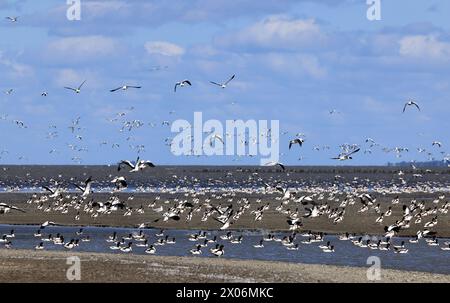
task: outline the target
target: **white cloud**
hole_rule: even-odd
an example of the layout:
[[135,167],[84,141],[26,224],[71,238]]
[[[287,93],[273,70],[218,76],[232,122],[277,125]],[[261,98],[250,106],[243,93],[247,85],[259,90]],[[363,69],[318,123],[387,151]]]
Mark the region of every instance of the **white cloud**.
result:
[[175,44],[163,41],[148,41],[150,42],[146,42],[144,46],[146,50],[149,54],[155,54],[167,56],[182,56],[185,52],[184,48],[181,47]]
[[403,38],[399,41],[400,46],[399,51],[400,55],[408,57],[427,59],[431,59],[439,61],[450,61],[450,43],[441,41],[439,41],[437,37],[433,35],[415,35],[413,36],[407,36]]
[[63,38],[50,42],[47,48],[47,55],[50,57],[56,56],[66,58],[67,60],[74,59],[76,60],[102,57],[116,54],[118,50],[118,45],[114,39],[102,36],[92,35],[94,36],[83,36]]
[[33,74],[33,68],[30,66],[16,62],[16,61],[6,58],[4,54],[0,51],[0,65],[2,65],[8,68],[11,76],[14,78],[19,78],[29,76]]
[[278,49],[299,50],[300,48],[317,46],[325,43],[328,39],[327,35],[323,33],[321,29],[314,19],[291,19],[284,16],[271,16],[244,29],[234,34],[229,35],[217,41],[221,45],[229,46],[254,47],[258,48]]
[[313,55],[303,54],[283,54],[271,53],[263,56],[263,62],[276,71],[284,73],[288,72],[292,74],[306,74],[312,77],[317,79],[325,77],[327,74],[327,70],[320,63],[317,57]]

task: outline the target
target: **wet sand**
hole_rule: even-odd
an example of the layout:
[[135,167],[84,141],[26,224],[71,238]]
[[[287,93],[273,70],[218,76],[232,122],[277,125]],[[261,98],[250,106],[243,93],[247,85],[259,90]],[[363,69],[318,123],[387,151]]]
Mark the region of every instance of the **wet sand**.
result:
[[[160,214],[147,207],[149,203],[153,201],[157,195],[162,196],[157,205],[172,206],[175,198],[184,199],[183,194],[134,194],[134,199],[126,204],[136,209],[142,205],[145,210],[144,214],[135,213],[131,216],[123,216],[124,211],[120,210],[109,215],[101,215],[95,219],[81,211],[79,221],[75,221],[76,212],[71,208],[66,215],[56,211],[46,212],[37,209],[37,205],[24,203],[32,195],[21,193],[0,193],[0,202],[9,203],[23,208],[27,213],[11,212],[0,216],[0,224],[33,224],[38,225],[48,220],[65,225],[135,227],[144,222],[151,222],[151,226],[156,228],[199,229],[218,229],[221,224],[211,219],[205,222],[201,222],[201,212],[195,214],[191,222],[185,222],[184,215],[180,221],[158,222],[153,222],[156,219],[161,218]],[[385,218],[382,224],[374,223],[378,215],[373,211],[358,213],[361,204],[358,202],[354,205],[348,206],[343,221],[338,224],[334,224],[325,216],[303,220],[304,225],[302,230],[320,231],[332,234],[347,232],[361,234],[382,234],[384,226],[393,223],[402,216],[402,203],[392,205],[393,215]],[[288,230],[289,226],[286,221],[286,217],[274,210],[282,202],[275,200],[276,194],[271,195],[245,194],[241,195],[249,200],[252,206],[230,229]],[[443,215],[439,215],[439,222],[434,229],[439,237],[450,237],[450,213]],[[263,221],[254,221],[254,215],[249,214],[251,210],[266,203],[270,203],[270,209],[264,213]],[[427,216],[421,224],[411,224],[411,228],[400,231],[399,236],[413,236],[418,230],[423,228],[423,224],[432,218]],[[387,208],[393,196],[379,196],[377,202]],[[106,201],[110,194],[93,194],[94,201]],[[298,207],[302,212],[304,207],[299,203],[291,202],[286,208],[294,209]],[[418,196],[412,194],[409,196],[404,194],[401,199],[407,203]],[[228,205],[227,201],[213,199],[210,203],[214,205],[220,204]],[[431,196],[425,199],[427,207],[434,207]],[[125,201],[130,194],[123,193],[118,196]],[[339,202],[327,202],[333,207],[337,207]],[[259,203],[255,202],[259,197],[263,201]],[[240,195],[238,193],[234,200],[238,199]],[[167,199],[170,203],[164,203]]]
[[[335,225],[325,216],[303,220],[303,229],[331,233],[382,234],[384,226],[391,224],[401,218],[403,204],[409,204],[412,199],[425,202],[427,208],[437,207],[432,201],[442,193],[438,191],[431,193],[425,191],[438,188],[447,189],[450,182],[450,168],[414,169],[407,167],[289,167],[284,172],[279,169],[271,167],[205,166],[160,166],[136,173],[118,172],[116,165],[108,166],[4,166],[0,175],[0,186],[27,187],[42,193],[42,186],[53,184],[55,180],[66,187],[73,187],[72,182],[80,183],[89,176],[93,178],[95,185],[101,187],[112,186],[110,181],[114,176],[123,175],[134,188],[140,186],[160,189],[179,187],[180,192],[159,194],[151,193],[122,193],[117,196],[130,207],[137,209],[142,205],[145,210],[144,214],[133,213],[130,217],[123,216],[124,210],[94,218],[80,210],[80,220],[75,222],[76,211],[70,206],[67,215],[57,211],[46,212],[37,209],[37,204],[27,204],[26,201],[31,197],[31,193],[22,193],[8,192],[0,193],[0,202],[11,204],[25,209],[26,214],[14,211],[0,216],[0,224],[39,224],[48,220],[64,225],[136,227],[143,222],[152,222],[151,227],[160,228],[195,229],[218,229],[220,224],[210,218],[205,223],[201,221],[202,211],[195,213],[191,221],[186,223],[184,214],[180,221],[154,222],[162,216],[146,206],[154,201],[156,196],[162,196],[155,206],[162,205],[166,208],[175,204],[175,199],[191,201],[192,197],[186,197],[182,191],[199,186],[210,188],[219,187],[225,192],[240,186],[262,188],[266,182],[273,186],[281,183],[288,187],[298,186],[300,181],[303,186],[313,186],[329,190],[340,184],[351,184],[358,187],[369,187],[376,184],[399,186],[398,170],[405,172],[402,177],[415,192],[411,193],[400,193],[400,204],[391,205],[391,200],[397,194],[373,192],[383,211],[392,206],[393,213],[380,224],[374,223],[378,215],[372,210],[359,214],[360,203],[346,207],[346,211],[343,221]],[[241,192],[236,192],[232,203],[235,209],[239,207],[236,202],[241,198],[247,198],[252,205],[230,229],[286,230],[289,228],[285,217],[274,209],[281,204],[279,193],[270,194]],[[433,229],[439,237],[450,237],[450,212],[446,214],[438,214],[438,223]],[[204,203],[206,198],[211,198],[211,205],[229,205],[228,197],[220,199],[212,198],[210,192],[199,196],[200,204]],[[428,216],[419,224],[411,224],[411,228],[400,232],[399,236],[412,236],[433,216]],[[271,208],[264,213],[263,221],[255,221],[250,211],[268,203]],[[104,202],[112,195],[107,193],[94,193],[83,203],[88,203],[92,200]],[[299,203],[291,202],[283,208],[293,210],[298,207],[301,214],[305,208]],[[317,203],[327,202],[332,208],[338,207],[340,202],[325,200]],[[342,202],[344,194],[336,195]],[[132,194],[134,200],[126,201]],[[423,174],[419,179],[414,174]],[[334,180],[339,174],[339,181]],[[44,203],[44,208],[51,203]],[[299,191],[298,196],[305,194]],[[255,201],[261,199],[260,204]]]
[[68,256],[78,256],[81,261],[81,282],[143,282],[160,283],[169,282],[182,283],[247,282],[251,283],[256,282],[317,283],[321,282],[342,283],[365,282],[428,283],[433,282],[450,283],[450,275],[444,275],[418,272],[381,269],[381,281],[367,281],[367,268],[331,266],[325,265],[295,264],[291,263],[210,258],[180,257],[127,255],[69,252],[57,252],[22,250],[9,250],[1,249],[0,254],[0,282],[69,282],[66,277],[66,271],[71,266],[66,264]]

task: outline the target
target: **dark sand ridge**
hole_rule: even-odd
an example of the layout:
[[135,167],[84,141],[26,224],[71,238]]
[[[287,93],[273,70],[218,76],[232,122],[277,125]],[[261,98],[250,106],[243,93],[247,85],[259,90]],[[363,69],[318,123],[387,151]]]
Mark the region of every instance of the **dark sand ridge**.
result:
[[[156,194],[134,194],[134,199],[126,204],[136,209],[142,205],[145,210],[144,214],[135,213],[131,216],[123,216],[124,211],[120,210],[109,215],[101,215],[95,219],[80,210],[81,219],[75,222],[76,211],[72,207],[66,215],[56,211],[46,212],[37,209],[37,205],[24,203],[32,194],[14,193],[2,193],[0,197],[0,201],[22,207],[27,213],[22,213],[14,211],[0,216],[0,223],[7,224],[40,224],[47,220],[66,225],[114,226],[129,227],[137,227],[140,223],[152,221],[162,216],[148,208],[148,204],[154,200]],[[383,226],[391,224],[402,217],[402,205],[410,202],[412,198],[417,198],[417,194],[401,195],[401,202],[395,205],[391,205],[392,196],[375,195],[384,212],[388,206],[392,206],[393,215],[385,218],[382,224],[374,223],[378,215],[372,210],[362,213],[357,212],[361,205],[359,202],[347,207],[343,221],[335,225],[326,215],[311,219],[303,219],[304,225],[303,230],[321,231],[328,233],[339,233],[348,232],[360,234],[383,234]],[[236,223],[232,225],[232,229],[287,230],[289,226],[286,221],[286,217],[274,210],[282,202],[275,200],[276,195],[244,194],[234,196],[234,205],[240,197],[247,197],[252,205]],[[207,222],[200,222],[202,212],[195,213],[191,222],[185,222],[185,212],[180,221],[158,222],[151,224],[156,228],[201,229],[218,229],[221,225],[210,217]],[[439,237],[450,237],[450,214],[438,214],[438,224],[431,229],[436,231]],[[174,204],[173,199],[185,199],[184,194],[160,194],[161,198],[156,205],[170,206]],[[251,210],[267,203],[271,205],[270,210],[266,211],[262,221],[254,221],[254,215],[249,214]],[[411,228],[400,232],[399,236],[408,236],[415,235],[418,229],[422,229],[425,222],[430,221],[433,215],[424,218],[420,224],[411,224]],[[432,199],[436,198],[438,194],[428,195],[422,194],[421,199],[426,197],[426,207],[434,208],[436,204],[432,203]],[[106,201],[110,195],[106,194],[93,194],[92,198],[97,201]],[[295,209],[297,207],[303,211],[303,206],[299,203],[290,202],[285,208]],[[230,204],[224,199],[220,200],[212,199],[210,203],[214,205],[219,204],[226,205]],[[120,193],[121,200],[126,200],[130,194]],[[329,202],[332,207],[337,207],[340,202]],[[259,198],[263,199],[260,204],[255,201]],[[205,197],[199,197],[202,204]],[[171,201],[167,205],[163,202],[167,200]]]
[[[66,263],[67,257],[76,256],[81,260],[81,282],[177,282],[184,283],[189,282],[202,283],[225,282],[281,282],[294,283],[305,282],[309,283],[326,282],[342,283],[349,282],[372,282],[367,280],[367,268],[333,266],[327,265],[294,264],[290,263],[247,260],[237,260],[209,258],[152,256],[67,252],[59,252],[20,250],[0,250],[0,282],[67,282],[66,272],[70,265]],[[427,283],[435,282],[450,283],[450,275],[435,274],[419,272],[382,269],[380,282],[404,282]]]

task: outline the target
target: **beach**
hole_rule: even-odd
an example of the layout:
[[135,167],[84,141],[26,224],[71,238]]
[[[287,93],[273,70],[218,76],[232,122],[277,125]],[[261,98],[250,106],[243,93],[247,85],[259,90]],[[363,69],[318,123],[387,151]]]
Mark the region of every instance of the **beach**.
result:
[[323,265],[298,264],[278,262],[236,260],[213,258],[175,257],[123,255],[64,252],[39,252],[27,250],[0,250],[0,282],[78,282],[67,280],[66,271],[71,266],[66,264],[67,257],[76,256],[80,258],[81,264],[81,282],[135,282],[162,283],[166,282],[183,283],[212,283],[217,282],[258,283],[353,283],[378,282],[387,283],[391,282],[400,283],[450,283],[450,275],[445,275],[386,269],[381,269],[381,280],[371,282],[367,278],[367,268],[346,267]]

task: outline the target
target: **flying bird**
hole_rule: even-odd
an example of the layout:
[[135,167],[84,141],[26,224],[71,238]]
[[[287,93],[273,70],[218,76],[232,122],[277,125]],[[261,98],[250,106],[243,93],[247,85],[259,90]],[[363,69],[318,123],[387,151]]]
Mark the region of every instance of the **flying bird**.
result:
[[291,149],[292,145],[297,144],[299,144],[300,148],[304,142],[304,139],[300,138],[295,138],[297,139],[294,139],[290,141],[289,142],[289,149]]
[[85,197],[91,193],[92,193],[91,187],[92,181],[92,177],[89,177],[84,183],[84,187],[76,184],[72,184],[74,185],[80,190],[82,191],[82,197]]
[[273,162],[269,162],[264,165],[267,166],[279,166],[283,171],[285,170],[285,166],[281,163],[280,162],[276,162],[272,161]]
[[13,17],[9,16],[4,18],[14,23],[15,22],[17,22],[19,17],[15,16],[17,17]]
[[144,160],[140,160],[139,156],[134,164],[131,161],[127,160],[122,160],[118,165],[118,171],[120,171],[123,165],[127,166],[132,169],[128,172],[136,172],[142,170],[147,167],[155,167],[155,166],[152,162]]
[[125,177],[121,176],[122,177],[116,177],[110,182],[115,183],[116,189],[116,191],[119,191],[127,188],[128,185],[127,184]]
[[113,89],[110,90],[110,92],[115,92],[119,90],[124,90],[124,91],[129,89],[130,88],[134,88],[139,89],[142,87],[140,86],[135,86],[127,85],[123,85],[123,86]]
[[360,148],[358,148],[354,150],[346,153],[342,153],[340,154],[336,157],[330,159],[333,159],[341,161],[352,159],[351,155],[358,152],[359,150],[360,152]]
[[77,88],[65,87],[63,88],[71,90],[78,94],[81,92],[81,88],[84,84],[86,81],[85,79]]
[[175,93],[177,89],[177,86],[183,87],[187,85],[191,86],[192,85],[190,81],[186,79],[185,80],[177,82],[175,85],[174,90]]
[[432,141],[432,146],[438,145],[436,146],[440,147],[442,146],[442,143],[438,141],[434,141],[433,143]]
[[17,207],[8,205],[4,203],[0,203],[0,214],[5,214],[11,211],[12,210],[16,210],[25,213],[25,211],[24,210]]
[[409,106],[415,106],[420,112],[420,108],[419,106],[415,101],[411,100],[409,100],[409,101],[405,103],[403,110],[404,113],[406,109]]
[[223,83],[219,83],[211,81],[209,82],[220,87],[224,89],[225,88],[227,87],[228,83],[232,81],[235,77],[234,73],[227,81]]

